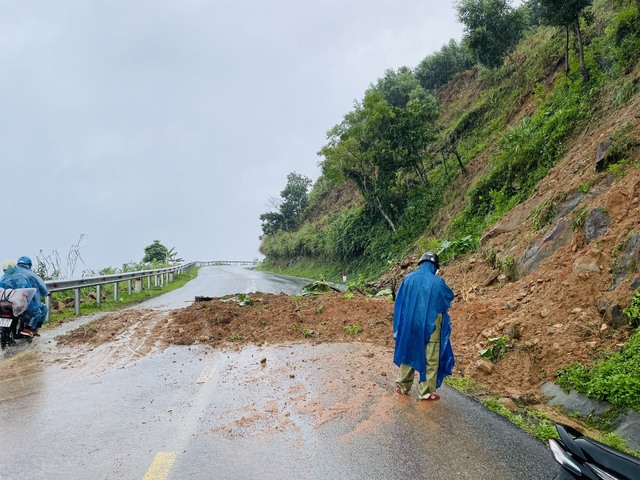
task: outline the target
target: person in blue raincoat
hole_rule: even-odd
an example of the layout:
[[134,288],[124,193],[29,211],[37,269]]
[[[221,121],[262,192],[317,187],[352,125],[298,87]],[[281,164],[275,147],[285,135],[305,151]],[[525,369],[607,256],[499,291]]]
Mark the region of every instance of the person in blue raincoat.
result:
[[394,363],[400,367],[400,375],[396,382],[395,392],[401,394],[408,394],[413,384],[415,371],[419,372],[418,396],[420,400],[437,400],[441,399],[435,392],[446,376],[451,375],[454,364],[454,356],[450,341],[451,324],[448,310],[454,298],[454,293],[442,278],[436,275],[439,265],[438,255],[426,251],[418,261],[419,268],[407,275],[402,282],[396,296],[394,308],[393,328],[395,344]]
[[[29,280],[16,266],[15,262],[8,260],[2,263],[3,275],[0,279],[0,288],[5,289],[14,289],[31,288]],[[33,337],[33,331],[25,324],[25,328],[19,333]],[[30,301],[26,311],[26,318],[35,314],[35,313]]]
[[48,290],[44,282],[36,273],[31,270],[32,266],[32,262],[29,257],[23,256],[18,259],[17,264],[17,270],[25,276],[29,283],[29,287],[36,289],[36,293],[30,303],[27,316],[28,326],[33,335],[31,336],[39,336],[38,330],[47,319],[48,311],[47,305],[41,302],[41,297],[48,297]]

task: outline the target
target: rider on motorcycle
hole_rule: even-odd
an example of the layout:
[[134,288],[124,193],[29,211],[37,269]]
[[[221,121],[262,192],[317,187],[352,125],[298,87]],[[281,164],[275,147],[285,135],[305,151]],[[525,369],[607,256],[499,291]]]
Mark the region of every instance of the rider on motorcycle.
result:
[[48,290],[43,280],[35,273],[31,270],[32,266],[32,262],[29,257],[23,256],[18,259],[17,264],[17,270],[25,276],[29,283],[29,287],[36,289],[36,294],[30,302],[27,312],[27,322],[30,330],[35,336],[39,336],[38,330],[47,319],[48,311],[46,304],[42,303],[40,297],[43,296],[48,296]]
[[[23,270],[17,268],[15,262],[8,260],[2,264],[4,274],[0,280],[0,288],[9,289],[32,288],[31,283],[26,275],[21,271]],[[33,303],[33,299],[29,304],[25,313],[25,326],[20,333],[27,336],[32,337],[35,335],[34,331],[37,324],[40,309],[37,304]]]

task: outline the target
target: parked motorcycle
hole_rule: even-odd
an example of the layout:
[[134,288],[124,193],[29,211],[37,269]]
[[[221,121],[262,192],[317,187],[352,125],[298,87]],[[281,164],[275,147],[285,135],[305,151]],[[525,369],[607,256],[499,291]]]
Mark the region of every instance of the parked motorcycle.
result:
[[629,455],[584,436],[578,430],[563,424],[556,424],[556,429],[561,439],[549,439],[549,444],[555,460],[562,466],[555,480],[587,479],[598,480],[640,480],[640,459]]
[[3,350],[8,347],[19,345],[19,343],[32,342],[32,337],[20,333],[25,326],[24,321],[24,316],[29,302],[35,293],[35,289],[31,288],[19,289],[4,289],[0,288],[0,348]]

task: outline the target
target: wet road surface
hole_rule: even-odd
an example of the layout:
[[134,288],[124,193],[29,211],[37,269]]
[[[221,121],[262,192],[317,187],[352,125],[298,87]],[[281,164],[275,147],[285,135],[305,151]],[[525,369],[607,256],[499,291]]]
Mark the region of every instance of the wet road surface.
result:
[[201,267],[197,278],[189,282],[183,287],[156,298],[148,300],[138,307],[165,309],[181,308],[190,304],[196,296],[220,297],[228,294],[257,292],[295,294],[300,293],[302,288],[313,280],[309,280],[262,272],[250,268],[238,266]]
[[27,350],[0,361],[0,479],[364,479],[551,479],[556,469],[545,446],[475,402],[446,387],[440,390],[441,402],[418,402],[412,397],[392,393],[395,370],[390,349],[360,343],[275,345],[252,346],[241,350],[217,350],[194,347],[174,347],[144,356],[116,354],[106,345],[78,355],[57,349],[50,336]]

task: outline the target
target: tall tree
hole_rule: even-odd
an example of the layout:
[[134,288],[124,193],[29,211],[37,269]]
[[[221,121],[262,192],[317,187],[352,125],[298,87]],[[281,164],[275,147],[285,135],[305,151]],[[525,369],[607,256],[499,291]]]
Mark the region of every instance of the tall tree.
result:
[[389,106],[393,107],[404,108],[408,103],[411,97],[411,93],[419,84],[418,80],[414,73],[407,67],[400,67],[396,72],[392,69],[387,69],[384,76],[378,79],[374,89],[381,93]]
[[308,189],[312,182],[309,178],[291,171],[287,177],[287,183],[284,189],[280,193],[280,199],[271,199],[272,208],[277,211],[272,211],[261,214],[259,218],[262,222],[262,230],[264,235],[274,235],[278,230],[291,231],[295,231],[300,225],[302,214],[308,203],[309,198],[308,193]]
[[333,181],[345,178],[354,182],[367,204],[373,207],[386,221],[391,229],[396,232],[391,210],[393,190],[390,185],[391,172],[395,171],[388,148],[380,134],[384,119],[391,115],[391,108],[380,91],[371,89],[366,92],[362,103],[356,103],[354,110],[345,115],[343,121],[328,132],[328,143],[318,152],[326,158],[322,163],[323,173]]
[[464,25],[465,34],[464,41],[480,63],[490,68],[500,67],[504,58],[517,44],[521,38],[526,24],[523,12],[518,9],[511,8],[509,0],[459,0],[454,4],[459,21]]
[[280,208],[280,212],[283,217],[285,230],[290,231],[296,230],[299,226],[302,214],[308,203],[308,189],[312,182],[310,179],[302,175],[293,172],[288,174],[287,179],[287,183],[281,194],[283,200]]
[[572,29],[576,36],[579,52],[580,70],[585,81],[589,81],[589,73],[584,61],[584,48],[580,24],[580,20],[585,14],[585,9],[592,4],[592,0],[537,0],[541,7],[541,15],[544,21],[551,25],[565,28],[565,44],[566,66],[566,72],[569,73],[569,34]]
[[468,69],[473,66],[472,56],[467,47],[457,43],[455,39],[451,39],[447,44],[443,45],[439,51],[425,57],[418,65],[415,70],[415,74],[421,86],[428,90],[433,90],[448,83],[455,75]]
[[434,97],[423,89],[408,69],[401,69],[397,72],[387,71],[384,77],[366,91],[362,103],[356,103],[354,110],[346,115],[341,123],[328,132],[328,143],[318,152],[326,158],[322,163],[323,175],[335,182],[345,178],[354,182],[367,204],[380,214],[392,231],[396,231],[394,219],[400,211],[404,200],[403,193],[398,186],[398,177],[405,172],[412,172],[426,184],[427,178],[423,163],[423,154],[426,147],[435,138],[435,121],[437,117],[437,103]]

